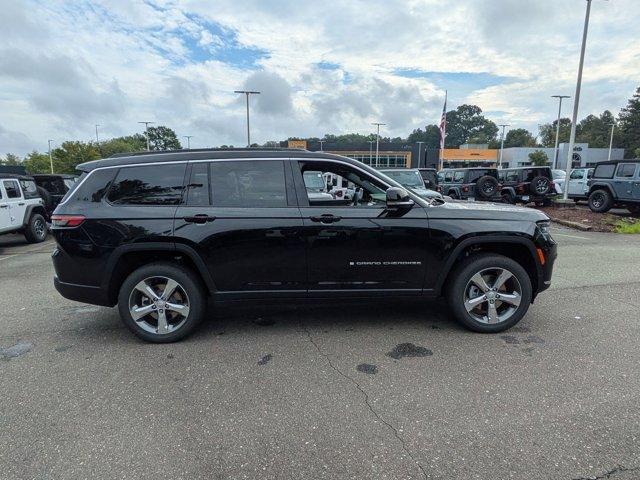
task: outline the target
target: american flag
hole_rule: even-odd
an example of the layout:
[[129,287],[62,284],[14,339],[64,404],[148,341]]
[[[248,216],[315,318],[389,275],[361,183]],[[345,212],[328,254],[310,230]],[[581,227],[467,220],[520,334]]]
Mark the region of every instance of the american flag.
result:
[[446,131],[446,119],[447,97],[447,91],[445,91],[445,99],[441,118],[440,127],[440,138],[441,136],[440,145],[440,150],[444,149],[445,145]]

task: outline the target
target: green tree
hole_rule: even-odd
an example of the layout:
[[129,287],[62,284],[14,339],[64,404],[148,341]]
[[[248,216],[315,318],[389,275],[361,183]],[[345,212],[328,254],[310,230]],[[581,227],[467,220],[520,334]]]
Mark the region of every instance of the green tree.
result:
[[174,130],[165,126],[159,126],[157,127],[149,127],[147,131],[149,139],[150,150],[162,151],[169,150],[175,150],[183,148]]
[[616,120],[610,111],[606,110],[599,116],[593,115],[589,115],[579,122],[576,131],[576,141],[579,143],[588,143],[590,147],[597,148],[605,148],[609,147],[611,124]]
[[547,166],[549,163],[549,159],[546,153],[540,150],[536,150],[528,155],[529,159],[534,166]]
[[527,130],[523,128],[519,128],[517,129],[513,129],[508,131],[506,135],[504,144],[505,148],[514,147],[536,147],[536,142],[535,137]]
[[41,153],[34,150],[29,154],[25,158],[22,163],[25,167],[26,171],[31,174],[38,173],[50,173],[50,162],[48,154]]
[[465,143],[490,143],[495,140],[498,130],[497,125],[483,116],[481,108],[475,105],[461,105],[455,110],[447,112],[446,116],[447,122],[447,135],[445,142],[445,147],[458,147]]
[[440,144],[440,131],[438,126],[434,125],[427,125],[424,130],[420,129],[414,129],[412,133],[407,137],[407,142],[412,144],[420,141],[424,142],[424,148],[439,148]]
[[141,134],[136,134],[129,136],[117,137],[101,142],[98,147],[101,155],[104,158],[108,157],[117,153],[124,153],[142,151],[146,150],[146,138]]
[[625,154],[627,158],[640,156],[638,150],[640,150],[640,87],[638,87],[633,97],[629,100],[627,105],[620,113],[618,118],[619,132],[619,141],[618,146],[625,148]]
[[78,141],[67,141],[62,143],[60,147],[52,150],[52,154],[55,173],[74,173],[78,164],[97,159],[101,157],[98,147],[95,143]]
[[0,159],[0,165],[15,166],[20,165],[21,163],[21,158],[16,155],[11,153],[7,153],[4,159]]
[[[549,124],[545,124],[540,126],[540,144],[545,147],[554,147],[555,143],[557,124],[557,120]],[[568,143],[570,138],[571,122],[570,118],[560,118],[560,126],[559,143]]]

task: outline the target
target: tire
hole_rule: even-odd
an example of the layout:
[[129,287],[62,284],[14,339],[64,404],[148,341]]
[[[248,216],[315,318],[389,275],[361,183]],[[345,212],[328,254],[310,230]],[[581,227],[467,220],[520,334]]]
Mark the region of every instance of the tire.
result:
[[537,196],[541,196],[547,194],[551,189],[551,181],[549,178],[542,176],[534,177],[530,183],[529,187],[531,194]]
[[451,190],[448,195],[453,199],[458,199],[460,198],[456,191],[452,190]]
[[476,194],[486,199],[490,199],[494,197],[497,191],[499,183],[497,179],[488,175],[479,178],[476,183],[475,190]]
[[38,213],[33,213],[30,218],[28,224],[25,229],[24,233],[26,240],[30,243],[40,243],[46,240],[48,232],[46,221],[42,215]]
[[[448,302],[452,312],[457,321],[470,330],[482,333],[495,333],[504,331],[515,325],[524,317],[531,303],[532,291],[531,280],[522,266],[515,261],[505,256],[494,254],[478,254],[468,257],[457,266],[450,276],[449,287],[447,292]],[[501,272],[507,272],[512,275],[494,291],[491,289],[499,278]],[[481,274],[485,284],[489,289],[485,292],[472,280],[477,274]],[[479,299],[475,307],[468,312],[464,302],[469,299]],[[493,323],[490,318],[490,306],[493,297],[496,315]],[[508,294],[511,301],[504,301]],[[518,292],[519,298],[513,294]]]
[[[166,343],[178,341],[186,337],[194,331],[204,317],[206,309],[207,297],[199,280],[191,270],[175,264],[167,263],[153,263],[139,268],[129,275],[122,285],[118,297],[118,306],[121,318],[126,327],[143,340],[154,343]],[[165,302],[162,297],[163,291],[167,284],[167,279],[172,280],[177,284],[168,297],[171,302]],[[144,294],[135,287],[143,282],[150,286],[156,297],[156,302],[152,301],[149,293]],[[158,333],[160,313],[165,317],[167,326],[163,333]],[[167,308],[165,303],[188,308],[186,315],[179,313],[177,309]],[[133,317],[132,312],[136,307],[140,309],[148,306],[136,321]]]
[[502,196],[502,202],[504,203],[511,204],[515,204],[515,198],[513,194],[509,191],[505,191],[507,192],[502,193],[501,198]]
[[612,208],[614,202],[610,192],[604,189],[597,189],[592,192],[589,196],[589,207],[593,212],[600,213],[604,213],[608,211]]
[[37,190],[40,197],[43,201],[44,207],[45,205],[45,210],[49,213],[53,211],[53,199],[50,193],[42,187],[38,186],[37,185]]

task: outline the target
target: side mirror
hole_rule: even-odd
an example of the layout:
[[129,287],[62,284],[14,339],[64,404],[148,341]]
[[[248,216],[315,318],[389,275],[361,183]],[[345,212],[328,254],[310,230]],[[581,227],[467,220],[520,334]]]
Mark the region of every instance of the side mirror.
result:
[[410,197],[408,193],[405,189],[397,187],[391,187],[386,190],[386,204],[388,209],[409,209],[414,205],[414,201]]

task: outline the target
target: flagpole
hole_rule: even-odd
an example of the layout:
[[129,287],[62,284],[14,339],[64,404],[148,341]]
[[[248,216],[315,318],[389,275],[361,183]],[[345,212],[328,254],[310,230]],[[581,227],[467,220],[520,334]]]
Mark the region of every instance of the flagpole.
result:
[[445,147],[446,131],[446,108],[448,96],[448,90],[445,90],[445,100],[444,104],[442,117],[441,122],[442,126],[441,133],[441,145],[439,157],[439,170],[443,170],[443,151]]

